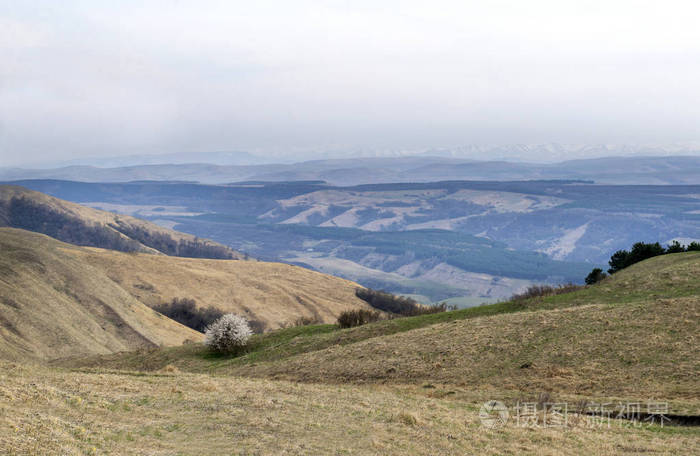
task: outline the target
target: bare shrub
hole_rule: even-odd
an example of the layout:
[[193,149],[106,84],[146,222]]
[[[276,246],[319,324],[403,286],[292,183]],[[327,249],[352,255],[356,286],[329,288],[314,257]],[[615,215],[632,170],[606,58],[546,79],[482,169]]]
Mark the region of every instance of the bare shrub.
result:
[[261,334],[267,329],[267,325],[264,321],[252,319],[248,321],[251,329],[254,334]]
[[247,320],[244,317],[233,314],[226,314],[206,328],[205,335],[205,345],[216,352],[225,353],[233,353],[246,346],[252,332]]
[[413,316],[443,312],[449,310],[454,310],[457,308],[449,306],[445,303],[431,306],[422,305],[413,299],[396,295],[383,291],[379,291],[367,288],[358,288],[356,291],[356,296],[365,301],[371,306],[376,309],[393,314],[403,316]]
[[224,315],[222,311],[213,307],[201,308],[197,308],[195,300],[184,298],[175,298],[169,303],[162,303],[153,307],[154,310],[182,324],[203,333],[209,325]]
[[444,312],[449,311],[457,310],[457,306],[453,305],[448,305],[444,302],[439,304],[429,305],[422,305],[415,309],[411,316],[431,314]]
[[285,321],[280,324],[280,328],[282,329],[305,326],[322,324],[324,323],[320,316],[316,315],[311,316],[301,316],[291,321]]
[[296,327],[301,326],[315,325],[319,324],[323,324],[323,321],[319,315],[315,315],[313,316],[301,316],[292,322],[292,326]]
[[362,309],[355,310],[343,311],[339,316],[337,322],[340,328],[349,328],[359,326],[382,319],[382,316],[381,312]]
[[583,288],[583,286],[570,283],[556,286],[544,285],[533,285],[529,287],[523,292],[512,295],[510,299],[512,301],[523,301],[534,298],[556,295],[572,292]]

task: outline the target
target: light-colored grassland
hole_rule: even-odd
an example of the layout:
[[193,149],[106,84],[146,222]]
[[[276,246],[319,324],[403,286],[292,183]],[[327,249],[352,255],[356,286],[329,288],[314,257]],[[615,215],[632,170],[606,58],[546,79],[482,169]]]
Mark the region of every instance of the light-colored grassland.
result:
[[224,455],[271,454],[444,455],[467,454],[501,455],[646,454],[696,454],[700,449],[700,440],[697,428],[647,426],[637,428],[613,420],[610,427],[590,428],[582,418],[571,415],[565,428],[520,428],[511,420],[504,427],[492,430],[482,428],[479,416],[479,404],[468,398],[443,397],[421,387],[396,387],[376,385],[319,385],[234,377],[220,377],[172,372],[144,374],[68,372],[41,367],[0,362],[0,453],[8,455]]
[[[570,413],[566,427],[518,427],[512,419],[503,427],[491,430],[481,427],[479,406],[491,398],[511,406],[517,401],[537,401],[546,392],[551,400],[575,405],[583,401],[626,403],[668,402],[669,413],[700,415],[700,356],[698,340],[700,324],[700,252],[660,256],[633,266],[596,285],[571,293],[375,323],[341,331],[331,324],[289,328],[253,337],[248,352],[233,356],[214,355],[199,343],[54,361],[52,366],[0,361],[0,454],[130,454],[158,455],[221,454],[468,454],[517,455],[700,454],[699,427],[642,425],[612,420],[610,426],[590,427],[584,416]],[[15,230],[0,230],[0,239],[4,239],[0,269],[41,283],[66,284],[62,271],[84,271],[112,282],[124,299],[146,299],[182,282],[195,291],[226,280],[233,282],[237,269],[212,271],[207,261],[109,252],[68,246],[42,236]],[[82,306],[96,295],[88,293],[89,285],[106,286],[103,279],[68,289]],[[262,295],[279,292],[284,287],[318,287],[316,280],[299,281],[261,289]],[[39,315],[47,294],[39,289],[27,315]],[[269,283],[273,270],[256,270],[260,281],[240,282],[239,287]],[[18,278],[2,276],[0,284],[14,283]]]
[[162,255],[132,254],[69,245],[40,234],[9,228],[0,228],[0,358],[19,359],[27,356],[45,359],[112,352],[164,345],[180,345],[186,340],[198,341],[203,336],[151,310],[148,306],[177,297],[195,299],[200,306],[214,306],[226,312],[236,312],[261,321],[273,328],[302,316],[317,316],[323,321],[334,321],[342,310],[367,305],[353,295],[357,284],[298,267],[274,263],[179,258]]

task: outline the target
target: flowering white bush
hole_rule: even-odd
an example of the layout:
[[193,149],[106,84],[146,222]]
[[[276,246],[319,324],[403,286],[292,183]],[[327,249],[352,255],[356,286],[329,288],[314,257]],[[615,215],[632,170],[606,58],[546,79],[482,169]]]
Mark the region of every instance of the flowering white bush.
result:
[[252,331],[247,320],[243,317],[233,314],[226,314],[207,327],[205,334],[205,345],[215,351],[225,353],[230,353],[241,347],[245,346],[252,333]]

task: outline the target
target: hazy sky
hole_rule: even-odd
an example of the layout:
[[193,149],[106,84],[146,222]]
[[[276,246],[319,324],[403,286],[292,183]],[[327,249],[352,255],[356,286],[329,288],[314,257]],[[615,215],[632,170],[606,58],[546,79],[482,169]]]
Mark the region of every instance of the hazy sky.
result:
[[670,143],[700,140],[700,4],[696,1],[481,1],[134,1],[32,1],[0,0],[0,165],[88,156],[190,151],[246,150],[254,151],[353,146],[388,148],[524,143]]

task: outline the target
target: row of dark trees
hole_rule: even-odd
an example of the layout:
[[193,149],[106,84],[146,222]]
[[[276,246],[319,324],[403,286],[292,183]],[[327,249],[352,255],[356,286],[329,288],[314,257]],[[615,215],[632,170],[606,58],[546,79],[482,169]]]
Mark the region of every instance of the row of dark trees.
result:
[[233,252],[225,246],[203,241],[197,238],[193,240],[175,240],[168,233],[154,231],[138,226],[129,225],[119,220],[109,226],[87,223],[77,217],[68,215],[45,204],[41,204],[27,197],[12,197],[0,210],[0,225],[5,224],[9,226],[45,234],[61,241],[77,245],[96,247],[126,252],[135,252],[143,250],[142,244],[167,255],[193,258],[234,259]]
[[116,223],[109,225],[126,236],[167,255],[174,256],[194,258],[225,259],[233,259],[234,255],[230,249],[224,246],[203,241],[197,238],[193,240],[188,240],[182,239],[177,241],[168,234],[163,232],[151,231],[139,226],[129,225],[117,219]]
[[101,225],[94,225],[88,224],[79,219],[55,210],[49,206],[38,203],[29,198],[23,197],[13,197],[0,212],[5,214],[5,223],[9,226],[42,233],[61,241],[77,245],[103,248],[127,252],[133,252],[142,250],[142,246],[135,240],[126,238],[113,230]]
[[[700,251],[700,243],[696,242],[692,242],[686,246],[675,240],[665,248],[659,243],[650,243],[638,242],[634,244],[630,250],[618,250],[610,257],[609,264],[608,274],[613,274],[634,264],[653,257],[666,254],[679,253],[693,251]],[[585,283],[589,285],[598,282],[608,275],[600,268],[594,268],[591,272],[585,279]]]
[[456,310],[453,308],[444,303],[428,306],[423,306],[413,299],[401,296],[397,296],[387,292],[365,288],[358,288],[356,291],[356,296],[368,303],[371,307],[394,315],[403,316],[415,316],[443,312],[447,310]]

